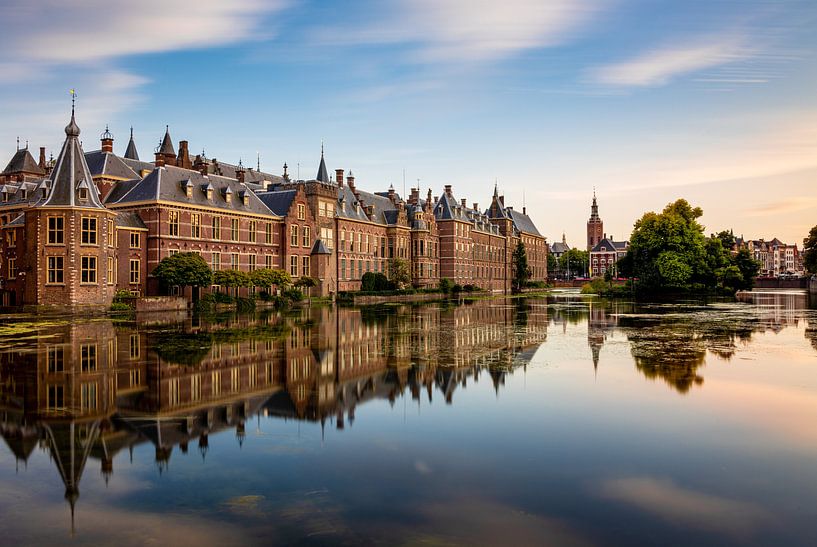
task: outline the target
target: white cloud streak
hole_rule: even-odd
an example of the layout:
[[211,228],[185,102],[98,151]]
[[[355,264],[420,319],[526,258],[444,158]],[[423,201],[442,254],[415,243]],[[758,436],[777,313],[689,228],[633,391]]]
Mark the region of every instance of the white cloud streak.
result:
[[645,52],[629,60],[595,68],[590,70],[590,78],[592,82],[603,85],[630,87],[648,87],[665,85],[679,76],[743,60],[752,54],[751,48],[746,47],[741,38],[730,37],[706,43],[657,48]]

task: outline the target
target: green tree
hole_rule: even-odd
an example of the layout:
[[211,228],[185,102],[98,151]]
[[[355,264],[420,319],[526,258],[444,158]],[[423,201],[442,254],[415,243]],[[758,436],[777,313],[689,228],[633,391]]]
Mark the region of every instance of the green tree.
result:
[[182,288],[189,286],[196,287],[212,285],[213,273],[204,259],[196,253],[179,253],[163,258],[151,274],[158,279],[164,288],[178,286]]
[[571,277],[584,276],[587,272],[587,266],[589,262],[589,252],[587,251],[574,248],[567,251],[559,258],[560,270],[567,275],[569,273]]
[[547,256],[547,270],[549,278],[554,278],[561,275],[561,269],[559,264],[559,260],[556,256],[549,252]]
[[283,289],[292,283],[291,276],[287,271],[280,269],[273,269],[263,268],[250,272],[250,280],[252,285],[269,290],[273,286]]
[[451,279],[447,278],[441,278],[439,281],[438,287],[440,291],[447,294],[451,292],[454,284]]
[[318,285],[318,281],[315,278],[307,276],[302,276],[294,282],[294,286],[306,292],[309,289]]
[[737,268],[741,275],[741,281],[731,287],[739,290],[750,290],[754,286],[754,282],[760,270],[760,263],[756,261],[748,249],[740,249],[732,258],[732,265]]
[[731,251],[736,243],[736,239],[732,230],[724,230],[719,232],[712,237],[714,239],[718,239],[727,251]]
[[388,264],[388,277],[396,289],[401,289],[411,285],[411,273],[408,261],[398,258],[391,258]]
[[531,271],[528,265],[528,261],[525,247],[521,240],[520,240],[513,252],[512,258],[513,270],[513,285],[512,287],[515,292],[521,291],[526,285],[531,276]]
[[250,273],[238,270],[228,269],[226,270],[219,270],[213,273],[213,284],[226,287],[235,291],[241,287],[249,287],[251,283]]
[[817,225],[810,230],[808,237],[805,238],[803,242],[803,260],[806,270],[810,273],[817,274]]

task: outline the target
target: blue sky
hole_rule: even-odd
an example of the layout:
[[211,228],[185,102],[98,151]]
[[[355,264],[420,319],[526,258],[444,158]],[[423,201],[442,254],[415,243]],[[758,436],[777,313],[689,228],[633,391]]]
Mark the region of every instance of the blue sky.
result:
[[710,231],[731,227],[749,237],[775,237],[799,243],[817,219],[817,58],[817,5],[812,1],[503,0],[397,0],[390,2],[317,2],[238,0],[111,2],[88,0],[73,6],[64,2],[7,0],[0,8],[7,30],[0,38],[0,66],[6,76],[0,86],[0,140],[11,157],[16,137],[53,150],[60,144],[72,87],[78,90],[78,118],[86,150],[98,148],[98,135],[109,123],[121,154],[132,124],[141,155],[149,158],[167,123],[175,140],[188,139],[192,149],[226,161],[253,164],[259,152],[263,169],[277,173],[285,161],[304,177],[314,176],[323,139],[330,168],[354,169],[358,184],[370,191],[394,187],[419,185],[438,194],[445,184],[453,184],[456,195],[487,206],[495,180],[509,203],[521,208],[523,199],[541,231],[553,242],[566,230],[569,243],[582,245],[592,191],[596,188],[607,233],[624,238],[639,215],[683,196],[703,207]]

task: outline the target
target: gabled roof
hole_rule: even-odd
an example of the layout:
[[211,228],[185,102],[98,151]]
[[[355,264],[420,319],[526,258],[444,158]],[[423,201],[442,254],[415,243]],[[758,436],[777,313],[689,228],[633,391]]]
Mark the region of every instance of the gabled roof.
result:
[[[204,207],[212,207],[231,211],[270,216],[276,216],[261,200],[254,192],[248,190],[240,183],[234,179],[215,175],[203,176],[197,171],[171,166],[165,166],[154,170],[141,180],[124,182],[116,185],[108,195],[106,202],[109,206],[124,205],[130,203],[158,201],[168,201],[186,205],[196,205]],[[249,202],[245,205],[242,199],[235,198],[227,202],[225,198],[226,194],[232,194],[236,196],[246,195]],[[185,187],[189,179],[193,185],[192,195],[188,198]],[[214,190],[212,199],[208,199],[205,189],[210,184]]]
[[133,129],[131,126],[130,133],[130,138],[124,156],[125,158],[133,160],[139,160],[139,156],[136,147],[133,136]]
[[286,216],[297,193],[297,190],[278,190],[280,191],[260,192],[257,195],[266,206],[275,214],[281,216]]
[[[66,206],[88,208],[104,208],[96,184],[94,183],[78,138],[80,133],[72,111],[71,120],[65,129],[66,139],[50,176],[52,182],[48,196],[45,200],[38,204],[38,206]],[[80,202],[78,198],[79,189],[86,187],[88,201]]]
[[28,148],[24,148],[16,151],[14,155],[2,173],[3,174],[9,174],[18,172],[22,172],[40,175],[45,175],[45,171],[40,167],[28,151]]
[[339,218],[361,221],[369,221],[362,205],[354,206],[359,203],[357,198],[348,186],[343,186],[338,189],[338,204],[336,208],[336,213]]
[[127,211],[125,212],[118,212],[115,221],[116,227],[127,228],[136,228],[146,230],[148,229],[140,217],[134,212]]
[[136,160],[125,157],[118,158],[126,165],[135,172],[141,176],[141,171],[151,171],[155,168],[155,164],[151,162]]
[[614,241],[609,238],[604,238],[592,248],[591,252],[610,252],[617,251],[619,252],[624,251],[629,247],[629,242],[625,241]]
[[99,150],[86,153],[85,158],[92,176],[104,176],[128,180],[137,178],[140,176],[119,157],[112,153]]
[[531,219],[527,214],[511,209],[508,212],[512,220],[517,231],[524,233],[535,235],[541,237],[541,235]]
[[555,253],[562,253],[566,252],[570,250],[570,246],[565,243],[561,242],[556,242],[551,245],[551,251]]

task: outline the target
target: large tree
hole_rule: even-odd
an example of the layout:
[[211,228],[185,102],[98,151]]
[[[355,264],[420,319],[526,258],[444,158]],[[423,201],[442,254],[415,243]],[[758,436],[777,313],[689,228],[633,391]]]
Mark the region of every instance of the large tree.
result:
[[268,290],[273,286],[283,289],[292,283],[291,277],[289,273],[282,269],[276,269],[262,268],[250,272],[250,280],[252,285]]
[[810,231],[808,237],[805,238],[803,242],[803,260],[806,270],[810,273],[817,274],[817,226],[814,226]]
[[400,289],[407,287],[411,284],[411,275],[410,264],[406,260],[398,258],[392,258],[388,264],[388,279],[394,284],[395,288]]
[[187,286],[198,287],[212,285],[213,273],[205,260],[199,254],[186,252],[168,256],[161,260],[152,273],[166,289],[175,285],[183,288]]
[[526,285],[531,276],[531,271],[528,265],[528,261],[525,247],[521,240],[520,240],[513,252],[512,258],[513,272],[513,290],[517,292],[522,290]]
[[589,252],[575,248],[564,252],[559,259],[560,270],[566,274],[574,277],[579,276],[583,276],[587,274],[587,267],[589,263]]
[[214,273],[213,278],[213,284],[233,289],[236,294],[239,287],[249,287],[251,283],[250,273],[239,270],[228,269],[226,270],[219,270]]

